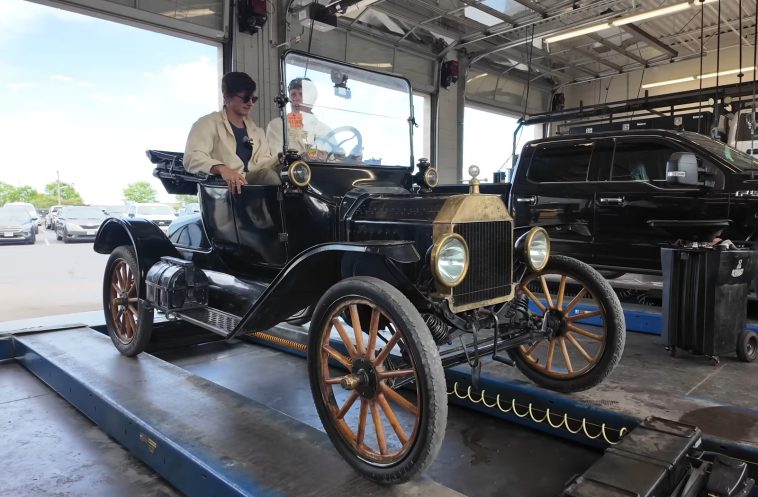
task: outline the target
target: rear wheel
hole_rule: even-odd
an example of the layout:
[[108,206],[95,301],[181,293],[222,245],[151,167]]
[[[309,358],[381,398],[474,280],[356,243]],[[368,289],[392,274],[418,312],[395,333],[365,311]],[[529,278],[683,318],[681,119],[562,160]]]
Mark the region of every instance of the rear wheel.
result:
[[119,246],[111,254],[106,265],[103,286],[103,301],[106,323],[109,335],[117,349],[125,356],[134,356],[142,352],[149,344],[152,331],[153,319],[153,310],[140,302],[139,295],[140,282],[136,259],[133,248],[129,246]]
[[343,280],[329,289],[319,302],[311,321],[308,354],[309,377],[315,404],[324,428],[338,451],[355,469],[368,478],[381,483],[398,483],[406,481],[420,473],[434,460],[444,437],[447,414],[447,403],[444,374],[437,348],[420,314],[400,291],[383,281],[375,278],[363,277]]
[[758,356],[758,336],[754,331],[743,330],[738,336],[736,351],[739,360],[745,362],[753,362]]
[[585,263],[568,257],[555,255],[551,257],[546,268],[539,272],[527,274],[519,285],[518,294],[528,296],[530,314],[539,316],[548,332],[548,337],[539,339],[530,345],[523,345],[509,351],[519,369],[528,377],[543,387],[564,392],[581,391],[595,386],[610,374],[620,359],[625,343],[625,320],[619,300],[606,280],[595,270]]

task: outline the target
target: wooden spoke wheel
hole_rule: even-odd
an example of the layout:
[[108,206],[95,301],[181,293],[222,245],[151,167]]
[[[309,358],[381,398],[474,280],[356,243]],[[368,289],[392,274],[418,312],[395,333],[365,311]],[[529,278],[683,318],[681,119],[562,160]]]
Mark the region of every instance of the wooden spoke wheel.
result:
[[517,293],[528,297],[530,313],[540,316],[545,336],[528,345],[522,345],[509,352],[520,370],[531,379],[542,386],[561,391],[577,391],[592,387],[604,379],[613,369],[620,358],[625,343],[625,326],[623,312],[617,297],[605,279],[588,265],[567,257],[553,256],[545,269],[539,272],[527,274],[519,284]]
[[446,397],[444,375],[436,346],[422,318],[409,301],[396,289],[381,280],[373,278],[351,278],[338,283],[325,294],[314,313],[310,331],[309,358],[309,372],[314,400],[325,429],[343,457],[367,477],[385,483],[396,483],[407,480],[422,471],[434,458],[441,444],[446,420]]
[[139,294],[140,281],[137,271],[137,264],[133,249],[129,246],[120,246],[113,251],[106,265],[103,286],[103,296],[105,317],[109,334],[116,348],[124,355],[133,356],[142,352],[149,342],[152,329],[153,315],[152,309],[148,309],[140,303]]

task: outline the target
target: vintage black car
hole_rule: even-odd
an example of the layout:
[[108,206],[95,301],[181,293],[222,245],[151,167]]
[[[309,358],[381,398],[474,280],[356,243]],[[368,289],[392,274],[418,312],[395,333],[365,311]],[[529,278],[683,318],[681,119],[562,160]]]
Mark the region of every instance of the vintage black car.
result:
[[[229,339],[257,330],[267,330],[285,321],[309,321],[308,369],[313,398],[326,432],[345,459],[365,476],[384,483],[402,482],[419,473],[435,458],[446,428],[447,400],[444,367],[468,362],[477,374],[480,357],[487,355],[518,368],[539,385],[563,392],[591,388],[607,376],[620,358],[625,340],[625,324],[619,302],[605,280],[592,268],[568,257],[550,257],[550,241],[542,227],[516,232],[503,196],[479,194],[477,180],[436,193],[436,171],[422,158],[415,172],[412,146],[413,110],[408,80],[295,52],[289,52],[282,58],[282,115],[286,115],[285,83],[295,77],[313,80],[320,95],[312,110],[331,130],[300,154],[283,149],[282,186],[247,185],[233,195],[219,178],[188,174],[181,165],[182,154],[153,151],[147,153],[169,194],[197,194],[202,213],[174,220],[167,235],[151,222],[137,218],[109,218],[98,233],[95,251],[110,254],[104,276],[103,301],[109,333],[117,349],[129,357],[140,353],[149,342],[155,312],[207,328]],[[281,125],[298,121],[287,116]]]
[[[758,234],[758,160],[711,138],[696,133],[659,130],[641,130],[624,132],[608,132],[548,138],[526,143],[513,174],[511,190],[511,212],[518,226],[543,226],[549,232],[554,253],[574,257],[601,269],[620,272],[661,273],[660,246],[677,241],[708,241],[716,234],[737,241],[756,241]],[[721,230],[711,230],[720,223]]]

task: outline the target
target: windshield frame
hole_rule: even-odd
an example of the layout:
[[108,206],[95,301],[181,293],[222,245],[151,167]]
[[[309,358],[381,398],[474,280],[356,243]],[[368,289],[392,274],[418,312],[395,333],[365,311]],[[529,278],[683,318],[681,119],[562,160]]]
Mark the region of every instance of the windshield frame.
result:
[[407,88],[408,103],[407,136],[409,147],[409,162],[407,166],[400,164],[373,164],[360,161],[346,161],[330,162],[308,158],[304,159],[310,164],[321,165],[338,165],[346,167],[354,166],[364,168],[374,168],[413,171],[416,163],[413,143],[415,119],[415,111],[413,103],[413,89],[409,79],[401,75],[379,71],[374,69],[354,65],[337,60],[297,50],[289,49],[283,52],[279,61],[279,97],[282,104],[279,108],[279,116],[282,120],[283,134],[283,152],[285,156],[288,148],[288,135],[286,125],[287,103],[289,101],[287,65],[289,57],[301,57],[305,59],[315,61],[320,65],[332,65],[346,68],[363,73],[372,74],[385,78],[402,81]]

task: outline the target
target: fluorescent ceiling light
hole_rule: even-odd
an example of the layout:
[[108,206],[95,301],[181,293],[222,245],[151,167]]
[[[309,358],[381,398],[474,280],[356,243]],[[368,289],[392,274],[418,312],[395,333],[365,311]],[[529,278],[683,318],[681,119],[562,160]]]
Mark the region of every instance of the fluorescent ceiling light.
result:
[[691,76],[669,80],[651,83],[642,84],[641,88],[646,89],[668,85],[713,78],[717,76],[723,76],[749,72],[753,72],[756,67],[745,67],[743,68],[720,71],[717,73],[711,73],[695,76]]
[[652,18],[689,9],[692,5],[688,2],[685,2],[640,13],[640,14],[633,15],[616,19],[609,23],[613,26],[620,26],[638,22]]
[[592,33],[610,28],[611,24],[606,22],[606,23],[596,25],[578,29],[567,32],[562,34],[549,37],[544,39],[544,42],[548,43],[552,43]]
[[657,17],[698,7],[719,0],[691,0],[683,2],[633,15],[617,18],[611,21],[597,24],[569,31],[565,33],[544,38],[544,42],[548,43],[552,43],[600,31],[614,27],[630,24]]
[[475,80],[488,76],[488,73],[482,73],[480,74],[475,76],[471,78],[466,80],[466,83],[469,83]]
[[717,76],[721,76],[730,75],[748,72],[751,72],[756,68],[752,67],[743,67],[745,68],[736,69],[721,71],[717,73],[710,73],[701,75],[696,78],[703,79],[712,78]]
[[697,80],[695,76],[686,77],[675,79],[658,82],[643,84],[641,88],[645,89],[668,85],[673,84],[688,82]]

